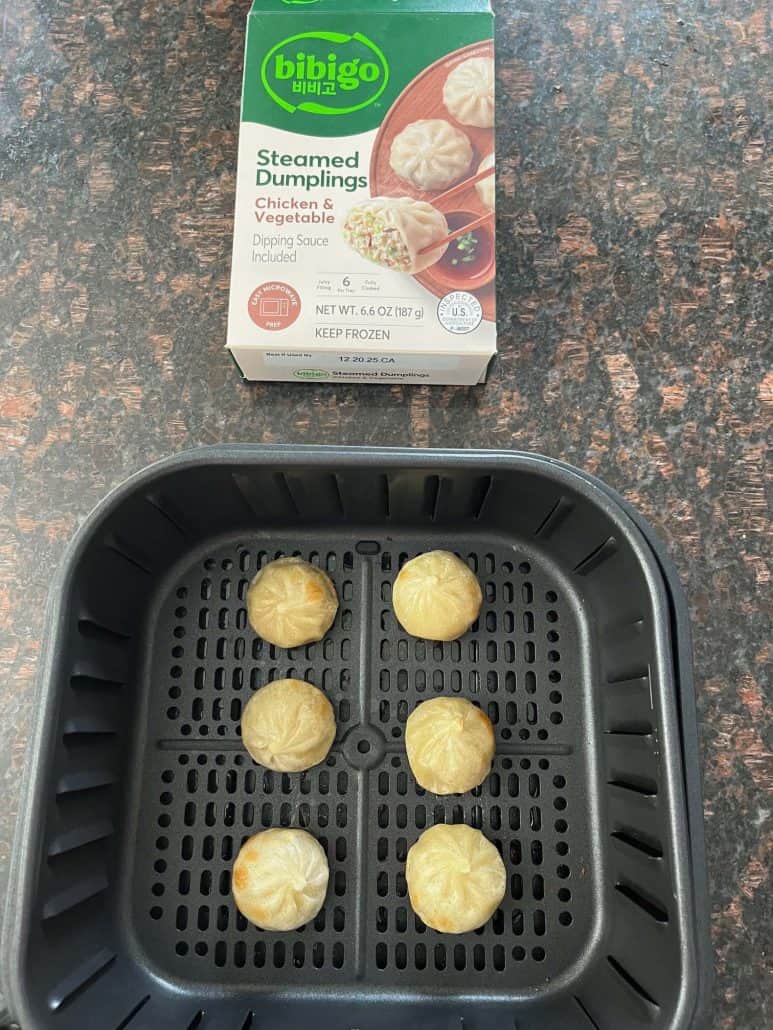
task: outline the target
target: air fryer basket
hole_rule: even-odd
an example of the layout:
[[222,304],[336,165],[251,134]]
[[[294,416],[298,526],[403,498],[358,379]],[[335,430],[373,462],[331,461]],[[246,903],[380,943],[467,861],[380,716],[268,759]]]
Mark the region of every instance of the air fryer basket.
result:
[[[540,457],[518,454],[234,447],[196,451],[153,467],[122,486],[94,513],[75,541],[54,592],[42,680],[41,712],[13,867],[3,950],[8,994],[23,1027],[291,1029],[311,1019],[328,1028],[444,1027],[585,1030],[695,1027],[707,984],[699,798],[685,798],[685,781],[696,784],[694,736],[680,729],[680,666],[689,683],[689,654],[673,652],[673,595],[656,553],[618,499],[589,477]],[[508,894],[491,922],[473,934],[446,937],[424,927],[409,907],[404,876],[405,854],[424,826],[460,820],[480,828],[501,850],[508,872]],[[292,934],[263,933],[242,920],[230,899],[230,867],[243,839],[266,826],[306,826],[326,847],[332,871],[329,898],[315,922]],[[470,796],[438,798],[417,788],[404,757],[403,725],[416,703],[441,693],[468,697],[489,713],[497,731],[497,755],[491,777]],[[335,706],[340,733],[327,763],[303,775],[277,775],[253,765],[239,742],[239,715],[250,693],[269,680],[294,674],[323,688]],[[326,641],[287,653],[262,644],[246,625],[245,589],[258,568],[281,553],[297,553],[329,570],[343,603]],[[469,561],[484,585],[481,620],[461,642],[439,645],[407,638],[390,612],[391,583],[406,558],[432,547],[452,548]]]

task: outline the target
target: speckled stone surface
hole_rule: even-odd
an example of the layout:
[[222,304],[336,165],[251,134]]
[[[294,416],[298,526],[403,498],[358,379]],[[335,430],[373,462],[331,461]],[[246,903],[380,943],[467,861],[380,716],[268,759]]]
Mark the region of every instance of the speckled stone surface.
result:
[[499,0],[501,356],[485,389],[243,385],[224,350],[243,34],[249,0],[0,0],[0,376],[0,861],[4,880],[30,723],[47,583],[69,536],[105,491],[151,460],[197,444],[225,441],[310,441],[531,449],[565,459],[601,476],[639,507],[666,541],[687,586],[693,618],[717,975],[712,1020],[722,1030],[761,1030],[773,1023],[769,950],[773,911],[768,869],[773,852],[770,669],[771,528],[765,443],[773,411],[770,209],[773,172],[764,137],[772,98],[770,10],[762,0],[519,0]]

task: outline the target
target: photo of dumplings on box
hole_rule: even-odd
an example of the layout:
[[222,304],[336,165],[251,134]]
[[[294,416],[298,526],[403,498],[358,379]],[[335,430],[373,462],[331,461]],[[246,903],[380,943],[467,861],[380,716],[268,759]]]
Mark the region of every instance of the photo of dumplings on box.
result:
[[438,297],[462,288],[478,295],[486,321],[495,319],[495,74],[493,43],[485,42],[461,48],[431,65],[406,87],[385,119],[374,145],[370,175],[373,200],[353,206],[344,217],[343,238],[357,253],[373,263],[417,277],[419,282]]

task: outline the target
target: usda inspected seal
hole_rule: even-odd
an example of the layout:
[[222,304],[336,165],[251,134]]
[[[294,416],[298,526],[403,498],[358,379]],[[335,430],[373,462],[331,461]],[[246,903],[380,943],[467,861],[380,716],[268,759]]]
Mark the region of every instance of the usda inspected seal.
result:
[[477,329],[483,320],[483,311],[480,301],[473,294],[462,291],[455,291],[444,296],[441,300],[438,307],[438,318],[442,326],[450,332],[459,335],[467,334]]

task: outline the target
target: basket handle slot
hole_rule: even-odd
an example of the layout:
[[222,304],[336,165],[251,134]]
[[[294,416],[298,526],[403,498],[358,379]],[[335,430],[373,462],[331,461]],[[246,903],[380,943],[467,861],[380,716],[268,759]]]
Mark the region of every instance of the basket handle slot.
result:
[[645,894],[639,889],[622,882],[617,882],[615,888],[618,892],[648,914],[657,922],[666,925],[669,921],[669,916],[667,911],[660,902]]
[[607,961],[611,967],[618,976],[640,999],[646,1003],[648,1007],[660,1010],[660,1005],[618,961],[611,956],[607,956]]
[[659,859],[663,858],[663,849],[660,843],[653,840],[646,839],[636,831],[625,829],[620,829],[613,832],[611,835],[613,839],[621,843],[637,850],[650,858]]
[[115,1028],[115,1030],[124,1030],[134,1019],[144,1007],[150,999],[150,995],[148,994],[141,999],[121,1021]]
[[54,1011],[58,1011],[70,1003],[108,971],[116,961],[116,954],[106,949],[101,949],[85,960],[74,970],[61,980],[49,995],[49,1005]]

